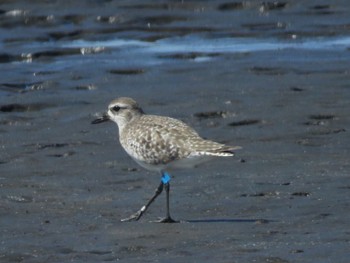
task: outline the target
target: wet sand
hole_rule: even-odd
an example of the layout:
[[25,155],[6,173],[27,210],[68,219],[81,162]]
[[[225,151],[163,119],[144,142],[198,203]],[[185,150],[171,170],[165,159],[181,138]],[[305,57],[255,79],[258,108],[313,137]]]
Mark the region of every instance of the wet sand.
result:
[[[350,242],[349,220],[350,186],[349,131],[350,93],[349,88],[350,48],[322,47],[324,41],[350,36],[348,1],[268,2],[178,2],[146,3],[142,1],[81,1],[77,4],[48,4],[40,0],[28,6],[23,0],[0,3],[1,41],[0,65],[2,74],[0,85],[0,262],[275,262],[347,262]],[[152,194],[159,182],[159,175],[143,170],[125,154],[117,139],[117,127],[111,123],[91,125],[91,121],[104,111],[110,100],[119,96],[130,96],[137,100],[146,112],[179,118],[194,127],[203,137],[243,147],[234,158],[222,158],[192,170],[183,170],[172,174],[171,210],[174,218],[188,222],[176,224],[150,223],[165,214],[165,195],[160,196],[140,221],[124,223],[119,220],[138,210]],[[194,48],[189,52],[167,43],[199,41],[199,39],[215,41],[224,38],[241,38],[247,42],[282,41],[297,46],[236,52],[223,49],[216,52]],[[109,47],[98,42],[123,38],[135,44]],[[320,44],[321,48],[298,48],[297,44],[310,40]],[[156,50],[160,46],[170,51]],[[88,48],[86,42],[95,43]]]

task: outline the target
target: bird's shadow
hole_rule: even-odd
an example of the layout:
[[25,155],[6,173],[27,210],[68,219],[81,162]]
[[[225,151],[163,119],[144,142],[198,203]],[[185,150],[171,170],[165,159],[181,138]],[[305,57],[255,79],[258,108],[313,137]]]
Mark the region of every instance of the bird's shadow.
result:
[[212,219],[208,218],[210,219],[193,219],[183,220],[180,222],[189,223],[246,223],[265,224],[275,222],[275,220],[259,219],[247,219],[229,218],[224,218]]

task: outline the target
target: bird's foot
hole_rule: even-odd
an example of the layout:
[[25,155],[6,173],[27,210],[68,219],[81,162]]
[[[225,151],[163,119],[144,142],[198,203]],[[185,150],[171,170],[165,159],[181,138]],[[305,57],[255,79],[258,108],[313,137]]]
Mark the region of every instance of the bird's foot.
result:
[[139,213],[136,213],[134,214],[129,217],[121,219],[121,222],[127,222],[134,221],[138,221],[140,217],[138,214]]
[[122,219],[120,220],[123,222],[138,221],[141,217],[143,214],[145,210],[146,209],[142,208],[140,210],[130,216],[130,217]]
[[161,218],[159,220],[155,221],[152,222],[163,223],[179,223],[181,222],[173,219],[169,216],[170,217]]

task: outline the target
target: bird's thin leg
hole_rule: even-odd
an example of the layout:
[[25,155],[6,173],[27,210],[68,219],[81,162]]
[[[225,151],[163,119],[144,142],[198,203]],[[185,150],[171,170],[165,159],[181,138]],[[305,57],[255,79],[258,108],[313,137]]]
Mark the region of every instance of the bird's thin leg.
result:
[[175,223],[180,222],[171,218],[170,213],[169,196],[170,198],[170,185],[171,184],[167,183],[164,185],[166,192],[166,217],[162,219],[159,221],[157,222],[164,223]]
[[178,221],[173,220],[170,215],[170,207],[169,203],[170,197],[170,176],[165,172],[163,172],[162,175],[162,181],[164,184],[165,189],[166,193],[166,217],[160,220],[159,222],[164,223],[174,223],[178,222]]
[[121,220],[122,222],[131,221],[135,220],[136,221],[140,219],[141,217],[146,211],[153,201],[160,195],[163,190],[164,184],[162,180],[161,182],[157,188],[154,195],[152,197],[147,203],[146,205],[145,205],[139,210],[134,214],[133,214],[129,217]]

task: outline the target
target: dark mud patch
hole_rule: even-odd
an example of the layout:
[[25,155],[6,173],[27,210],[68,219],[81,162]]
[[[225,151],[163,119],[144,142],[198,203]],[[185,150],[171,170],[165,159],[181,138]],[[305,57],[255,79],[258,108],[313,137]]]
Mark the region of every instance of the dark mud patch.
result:
[[191,60],[195,60],[201,58],[209,58],[216,57],[220,55],[220,53],[209,53],[195,52],[191,52],[189,53],[177,53],[173,54],[163,55],[158,56],[159,58],[166,59],[176,59]]
[[74,87],[74,89],[82,91],[89,91],[96,90],[97,88],[95,85],[91,84],[87,85],[81,85]]
[[240,126],[245,126],[258,124],[263,122],[261,120],[253,119],[246,119],[248,120],[244,120],[232,122],[227,125],[230,126],[235,127]]
[[314,115],[310,115],[309,118],[313,120],[332,120],[336,119],[336,116],[332,115],[322,114],[316,114]]
[[16,104],[9,104],[0,106],[0,112],[6,113],[13,112],[27,112],[40,111],[44,109],[50,108],[55,106],[55,105],[43,103],[24,104],[18,104],[14,103]]
[[39,150],[54,149],[59,149],[69,147],[74,147],[82,145],[98,145],[98,143],[85,141],[76,141],[78,142],[66,143],[43,143],[27,144],[23,146],[29,148],[34,148]]
[[145,73],[146,71],[145,69],[135,68],[132,68],[128,69],[114,69],[107,71],[112,74],[123,75],[136,75]]
[[309,121],[304,122],[303,124],[307,126],[324,126],[329,125],[332,120],[336,120],[338,118],[334,115],[322,114],[314,114],[316,115],[312,115],[308,116]]
[[273,1],[269,1],[267,2],[262,2],[262,3],[259,10],[262,11],[279,10],[286,8],[288,5],[288,3],[287,2]]
[[304,13],[306,14],[313,15],[330,15],[334,14],[339,13],[339,12],[333,9],[331,5],[325,4],[316,4],[318,5],[314,5],[308,8],[310,9]]
[[20,60],[21,57],[18,56],[5,53],[1,53],[0,56],[0,63],[7,63]]
[[311,115],[308,117],[309,121],[304,122],[303,125],[310,126],[315,126],[315,130],[311,131],[310,134],[313,135],[322,135],[335,134],[343,132],[346,132],[346,129],[341,127],[335,128],[329,128],[333,125],[335,124],[332,122],[338,120],[338,117],[334,115],[328,114],[314,114],[316,115]]
[[336,134],[348,131],[344,128],[340,128],[338,129],[329,129],[321,131],[316,131],[310,133],[313,135],[329,135]]
[[304,250],[300,249],[294,249],[290,251],[290,253],[295,254],[300,253],[304,253]]
[[47,50],[38,52],[30,54],[27,55],[27,58],[36,59],[47,59],[64,56],[79,55],[81,54],[81,49],[79,48],[63,48],[65,49],[61,49]]
[[216,8],[220,11],[227,11],[240,10],[244,8],[245,8],[246,4],[245,2],[229,2],[221,4]]
[[309,192],[295,192],[290,195],[292,196],[302,197],[306,197],[310,196],[310,193]]
[[50,157],[61,158],[65,158],[73,155],[76,153],[73,151],[67,151],[69,152],[59,153],[53,154],[49,154],[46,156]]
[[70,144],[66,143],[55,143],[51,144],[38,144],[36,145],[38,149],[54,148],[60,148],[68,146],[70,146]]
[[229,112],[225,111],[210,111],[206,112],[202,112],[196,113],[194,115],[196,118],[203,119],[222,118],[225,118],[229,116],[230,114]]
[[289,90],[296,92],[301,92],[305,90],[303,88],[299,88],[299,87],[294,86],[289,88],[291,89]]
[[56,40],[69,39],[73,39],[84,38],[84,36],[91,34],[93,33],[89,30],[73,30],[73,31],[53,32],[48,33],[49,37],[52,39]]
[[258,192],[260,193],[248,194],[242,194],[239,196],[244,197],[265,197],[278,196],[278,193],[276,192]]

